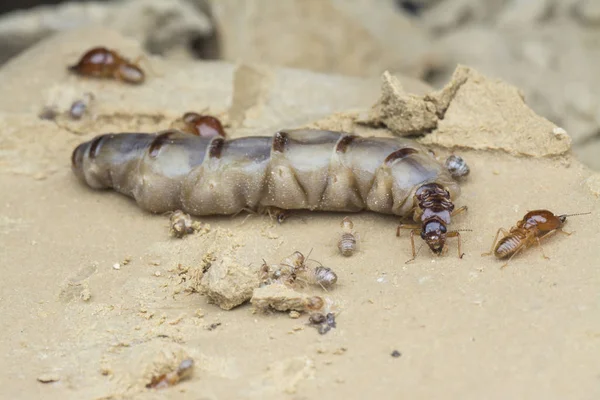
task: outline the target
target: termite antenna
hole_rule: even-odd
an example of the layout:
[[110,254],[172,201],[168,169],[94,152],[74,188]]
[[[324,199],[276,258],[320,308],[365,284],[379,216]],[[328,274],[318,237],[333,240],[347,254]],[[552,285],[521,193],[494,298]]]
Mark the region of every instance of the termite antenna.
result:
[[454,230],[454,232],[473,232],[473,230],[471,229],[456,229],[458,230]]
[[313,250],[313,248],[311,248],[307,256],[306,255],[306,260],[308,261]]
[[592,213],[590,212],[587,212],[583,213],[567,214],[559,215],[559,218],[563,217],[564,218],[574,216],[588,215]]
[[416,258],[418,255],[420,251],[423,246],[423,242],[418,248],[416,253],[414,257],[406,261],[405,264],[407,264],[411,262],[416,259]]

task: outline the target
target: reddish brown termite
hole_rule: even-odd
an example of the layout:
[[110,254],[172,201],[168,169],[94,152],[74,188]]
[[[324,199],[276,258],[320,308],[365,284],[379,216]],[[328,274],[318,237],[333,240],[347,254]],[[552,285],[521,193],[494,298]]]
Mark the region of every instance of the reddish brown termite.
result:
[[116,51],[108,49],[104,47],[95,47],[84,54],[76,64],[68,67],[68,70],[79,75],[100,78],[111,78],[132,84],[140,84],[144,82],[145,78],[145,72],[137,65],[137,61],[131,62],[120,55]]
[[183,121],[185,125],[184,131],[201,137],[210,138],[218,136],[222,137],[226,137],[225,131],[219,119],[215,117],[207,115],[203,115],[193,112],[188,112],[183,115]]
[[[537,244],[545,259],[550,259],[544,253],[540,240],[555,232],[559,232],[570,236],[572,232],[567,232],[562,229],[567,217],[579,215],[586,215],[591,213],[586,213],[555,215],[550,211],[546,210],[535,210],[529,212],[513,227],[508,232],[501,227],[497,232],[490,251],[481,255],[485,256],[493,254],[499,259],[504,259],[508,258],[507,262],[500,267],[502,268],[506,267],[513,257],[522,251],[536,244]],[[504,236],[498,240],[501,232]]]
[[420,230],[421,237],[435,254],[440,255],[448,250],[446,242],[447,238],[457,237],[458,241],[458,255],[461,259],[464,255],[461,249],[461,236],[458,230],[447,232],[447,226],[450,222],[450,217],[467,210],[467,205],[456,209],[447,190],[437,183],[432,183],[421,186],[415,193],[417,204],[413,219],[420,224],[399,224],[397,229],[396,236],[400,236],[400,229],[411,229],[410,238],[411,238],[412,258],[406,261],[406,263],[413,261],[416,257],[414,238],[415,233]]

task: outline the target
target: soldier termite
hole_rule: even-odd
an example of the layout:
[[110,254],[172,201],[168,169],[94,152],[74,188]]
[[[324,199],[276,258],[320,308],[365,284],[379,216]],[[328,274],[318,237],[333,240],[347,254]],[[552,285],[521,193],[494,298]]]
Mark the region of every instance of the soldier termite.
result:
[[215,117],[207,115],[203,115],[193,112],[188,112],[183,115],[183,121],[185,124],[185,131],[201,137],[210,138],[218,136],[222,137],[226,137],[226,133],[220,120]]
[[457,179],[461,179],[466,177],[470,172],[470,168],[462,157],[456,155],[452,155],[447,158],[445,162],[445,166],[453,178]]
[[[586,213],[555,215],[550,211],[546,210],[535,210],[529,212],[513,227],[508,232],[501,227],[497,232],[489,252],[481,254],[484,256],[494,254],[497,259],[504,259],[508,258],[507,262],[500,267],[505,268],[515,255],[537,243],[544,258],[549,259],[544,253],[539,240],[555,232],[560,232],[567,235],[572,234],[563,230],[563,226],[568,216],[587,215],[591,213]],[[502,231],[504,236],[499,240],[499,236]]]
[[68,70],[79,75],[100,78],[111,78],[132,84],[140,84],[144,82],[145,78],[145,72],[137,65],[137,61],[133,63],[120,55],[116,51],[101,47],[95,47],[86,52],[77,63],[68,67]]
[[450,217],[467,210],[466,205],[460,208],[455,210],[448,191],[436,183],[421,186],[414,195],[418,202],[414,215],[414,220],[420,222],[420,224],[400,224],[397,229],[396,235],[400,236],[400,229],[411,229],[410,234],[412,253],[412,258],[405,263],[413,261],[416,257],[414,238],[414,234],[420,230],[420,235],[434,253],[439,255],[447,251],[446,239],[453,237],[458,238],[458,255],[461,259],[464,255],[461,249],[461,237],[459,231],[447,231],[446,225],[450,223]]
[[355,235],[353,231],[353,223],[347,216],[341,221],[342,232],[341,237],[338,243],[338,248],[340,252],[343,256],[348,257],[355,253],[356,247],[356,240]]

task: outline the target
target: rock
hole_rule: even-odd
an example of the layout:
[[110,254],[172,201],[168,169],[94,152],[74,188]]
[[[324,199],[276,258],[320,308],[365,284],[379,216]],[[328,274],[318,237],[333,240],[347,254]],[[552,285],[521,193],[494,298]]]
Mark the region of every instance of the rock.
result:
[[508,27],[513,26],[521,26],[527,24],[532,24],[540,22],[549,17],[550,12],[552,11],[554,0],[511,0],[505,7],[498,17],[497,21],[499,25]]
[[430,41],[420,28],[407,17],[396,11],[394,4],[390,1],[373,3],[367,0],[282,0],[274,2],[269,0],[217,0],[211,2],[216,26],[220,36],[221,58],[233,61],[241,60],[247,63],[261,63],[357,76],[376,76],[386,69],[402,72],[412,77],[422,77],[437,61],[430,50]]
[[42,383],[50,383],[60,381],[60,376],[56,373],[46,373],[39,375],[37,378],[38,381]]
[[319,310],[325,306],[325,300],[321,297],[299,292],[281,283],[275,283],[254,289],[251,300],[251,304],[261,311],[277,310],[275,311],[295,311],[302,312]]
[[579,0],[579,2],[574,5],[573,10],[573,14],[582,22],[586,24],[592,25],[596,25],[600,24],[600,3],[595,0]]
[[188,1],[176,0],[166,2],[161,0],[129,0],[114,2],[85,2],[81,3],[69,2],[54,6],[41,6],[25,11],[17,11],[3,15],[0,19],[0,33],[1,63],[30,46],[54,33],[93,26],[109,28],[142,42],[151,53],[165,54],[183,49],[189,49],[192,39],[212,34],[212,26],[208,17],[201,9]]
[[501,150],[514,154],[538,157],[564,154],[570,149],[571,138],[549,121],[533,112],[525,103],[522,95],[518,89],[501,81],[489,79],[472,69],[460,66],[455,72],[453,81],[463,82],[458,88],[436,130],[420,140],[425,144],[434,144],[446,147],[460,147],[478,149]]
[[439,118],[443,118],[444,113],[458,89],[466,79],[465,75],[459,72],[445,88],[438,92],[433,92],[424,96],[418,96],[405,92],[398,80],[385,71],[382,78],[383,82],[381,97],[371,110],[368,117],[363,122],[369,124],[383,124],[395,134],[399,136],[411,136],[425,133],[433,129],[437,126]]
[[596,198],[600,197],[600,173],[595,173],[595,174],[586,179],[585,183],[590,191]]
[[211,301],[220,307],[225,310],[229,310],[246,302],[252,297],[253,290],[259,286],[260,282],[258,271],[258,267],[242,263],[237,259],[228,254],[220,254],[205,273],[200,282],[201,288],[201,293],[205,294]]

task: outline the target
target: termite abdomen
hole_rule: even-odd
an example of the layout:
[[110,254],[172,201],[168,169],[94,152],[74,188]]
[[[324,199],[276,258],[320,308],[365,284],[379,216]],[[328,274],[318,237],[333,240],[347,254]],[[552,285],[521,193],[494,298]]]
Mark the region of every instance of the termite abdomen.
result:
[[513,233],[508,236],[506,236],[499,241],[494,251],[495,256],[500,259],[508,257],[515,253],[523,244],[525,240],[525,235],[518,233]]
[[340,240],[338,244],[339,249],[341,254],[346,257],[352,256],[356,248],[356,240],[353,234],[349,233],[343,233]]

